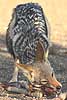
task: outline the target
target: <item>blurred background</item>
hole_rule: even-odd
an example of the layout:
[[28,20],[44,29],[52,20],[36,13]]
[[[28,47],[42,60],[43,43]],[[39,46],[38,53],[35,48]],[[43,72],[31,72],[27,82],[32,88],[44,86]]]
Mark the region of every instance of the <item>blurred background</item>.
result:
[[[52,67],[53,67],[56,74],[57,78],[62,84],[63,85],[62,89],[64,92],[67,91],[67,0],[0,0],[0,82],[9,81],[11,78],[13,74],[14,68],[14,61],[13,59],[6,50],[6,41],[5,43],[6,30],[10,21],[13,9],[14,7],[15,9],[16,5],[21,4],[28,2],[36,2],[40,4],[42,6],[44,13],[48,20],[50,28],[49,27],[51,35],[50,36],[50,41],[53,42],[54,45],[50,48],[49,56],[48,58],[50,62]],[[21,76],[21,72],[19,75],[19,79],[20,79],[22,75]]]
[[0,33],[1,35],[5,35],[6,30],[9,22],[10,21],[13,9],[14,8],[15,8],[17,4],[19,4],[29,2],[35,2],[39,3],[42,7],[47,18],[49,22],[51,29],[50,27],[51,33],[51,41],[59,44],[65,47],[67,46],[67,10],[66,12],[67,8],[67,0],[0,0]]

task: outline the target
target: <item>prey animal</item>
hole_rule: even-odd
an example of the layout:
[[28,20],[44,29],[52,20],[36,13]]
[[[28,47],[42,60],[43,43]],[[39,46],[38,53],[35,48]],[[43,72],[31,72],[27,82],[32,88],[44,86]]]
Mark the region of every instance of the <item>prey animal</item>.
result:
[[[32,91],[34,86],[35,87],[38,88],[43,85],[47,82],[48,83],[57,89],[60,89],[62,85],[60,84],[62,83],[58,82],[55,76],[53,69],[50,64],[50,62],[48,60],[48,54],[50,42],[49,41],[49,37],[48,24],[45,16],[43,10],[39,4],[35,3],[28,3],[19,5],[16,8],[15,7],[12,16],[12,18],[9,24],[6,35],[6,43],[9,53],[13,56],[15,63],[15,68],[13,76],[10,82],[14,82],[17,81],[18,69],[20,68],[25,76],[27,77],[31,84],[29,91]],[[41,90],[37,89],[39,90],[35,89],[38,91],[38,95],[40,91],[41,92],[42,92],[42,88]]]

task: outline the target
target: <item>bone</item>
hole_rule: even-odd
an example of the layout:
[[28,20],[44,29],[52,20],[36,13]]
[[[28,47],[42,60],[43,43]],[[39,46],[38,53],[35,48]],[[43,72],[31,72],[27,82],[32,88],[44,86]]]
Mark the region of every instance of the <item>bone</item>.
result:
[[59,96],[60,99],[63,100],[67,100],[67,92],[63,92],[65,93],[61,93]]

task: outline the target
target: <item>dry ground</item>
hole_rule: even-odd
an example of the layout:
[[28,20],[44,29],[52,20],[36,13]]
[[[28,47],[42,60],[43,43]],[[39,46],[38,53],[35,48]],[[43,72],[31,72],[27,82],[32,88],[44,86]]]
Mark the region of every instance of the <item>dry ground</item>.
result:
[[[50,48],[49,59],[50,60],[52,67],[53,67],[56,74],[56,76],[58,79],[62,84],[63,85],[62,90],[63,92],[67,91],[67,48],[64,48],[55,44]],[[5,48],[6,47],[5,40],[5,36],[1,35],[0,38],[0,82],[9,81],[11,79],[13,72],[14,67],[13,62],[14,64],[13,57],[12,59],[8,52],[2,50],[2,48]],[[23,100],[23,97],[21,96],[17,96],[15,97],[20,98],[18,99],[14,98],[15,96],[12,98],[15,100]],[[27,99],[30,100],[30,99],[31,98],[27,97],[24,99],[27,100]],[[8,97],[5,98],[5,99],[2,98],[2,100],[6,100],[7,100],[6,98]],[[12,100],[12,99],[9,98],[8,100]],[[20,74],[19,77],[20,78],[21,78]],[[0,99],[1,100],[1,98]]]
[[[46,16],[47,16],[47,18],[50,24],[51,30],[50,28],[51,32],[51,41],[58,44],[55,44],[50,48],[49,59],[53,68],[54,68],[56,75],[58,79],[62,84],[63,85],[62,89],[63,93],[65,91],[67,91],[67,10],[66,12],[67,6],[67,0],[0,0],[0,32],[3,32],[1,33],[0,34],[0,82],[7,81],[9,81],[11,79],[13,71],[14,66],[13,64],[14,62],[10,55],[6,52],[2,50],[1,49],[1,48],[5,48],[6,47],[5,42],[5,32],[4,32],[6,29],[11,18],[13,7],[14,9],[16,5],[20,3],[31,2],[31,1],[33,2],[37,2],[42,6]],[[6,98],[8,97],[4,98],[5,97],[1,98],[0,96],[0,100],[18,100],[14,98],[10,99],[12,98]],[[27,97],[26,99],[25,97],[25,100],[29,100],[31,99]],[[23,100],[23,97],[21,96],[19,96],[19,100],[21,97],[22,99]],[[4,12],[5,10],[5,14],[4,16]],[[21,78],[20,76],[19,74],[19,78]],[[62,46],[59,46],[60,45]]]

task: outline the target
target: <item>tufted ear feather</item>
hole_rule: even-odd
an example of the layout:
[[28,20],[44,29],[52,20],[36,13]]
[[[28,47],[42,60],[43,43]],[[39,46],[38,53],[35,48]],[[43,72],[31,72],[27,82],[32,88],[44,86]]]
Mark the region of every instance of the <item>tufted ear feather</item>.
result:
[[43,44],[39,41],[37,45],[36,52],[35,62],[36,61],[43,61],[44,59],[44,49]]

